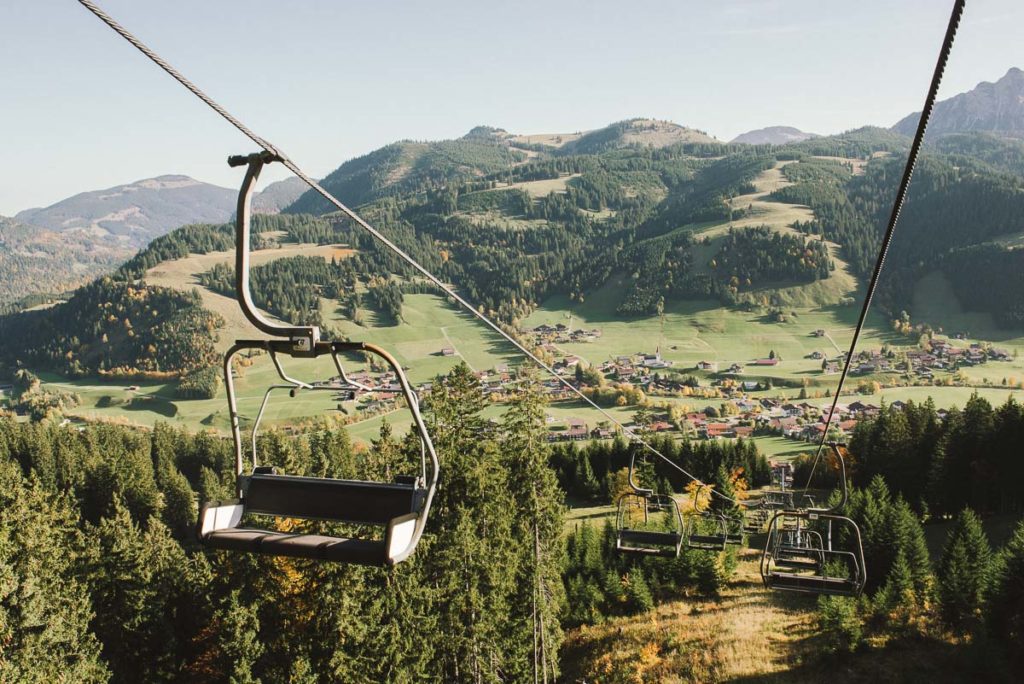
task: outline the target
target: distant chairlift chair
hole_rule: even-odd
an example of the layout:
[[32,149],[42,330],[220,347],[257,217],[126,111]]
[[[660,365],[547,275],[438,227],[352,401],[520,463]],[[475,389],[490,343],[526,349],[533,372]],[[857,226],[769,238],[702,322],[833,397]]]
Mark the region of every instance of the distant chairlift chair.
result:
[[[866,581],[866,570],[862,543],[859,529],[854,521],[839,514],[848,500],[845,463],[839,446],[833,443],[828,445],[838,461],[841,491],[841,500],[831,508],[809,508],[801,510],[783,510],[776,513],[769,522],[767,539],[760,565],[760,572],[765,586],[775,590],[825,595],[860,596]],[[841,542],[847,548],[836,548]]]
[[[204,504],[199,516],[198,531],[200,542],[209,548],[375,566],[391,566],[410,557],[422,536],[438,481],[439,461],[419,409],[418,400],[398,362],[388,352],[374,345],[361,342],[320,341],[318,328],[283,326],[268,321],[254,307],[249,285],[251,196],[253,185],[265,163],[280,160],[268,152],[228,159],[231,166],[249,165],[239,196],[236,220],[236,290],[242,312],[258,329],[279,339],[237,341],[228,351],[223,362],[235,456],[238,499]],[[272,391],[286,388],[292,393],[327,389],[349,397],[368,388],[347,378],[339,355],[359,351],[379,356],[394,372],[421,442],[419,473],[397,477],[394,482],[359,481],[277,474],[272,467],[259,466],[256,445],[258,428]],[[245,473],[243,465],[243,446],[231,361],[242,349],[267,351],[282,382],[269,387],[264,396],[252,433],[253,469]],[[242,526],[243,520],[252,516],[325,521],[383,528],[383,534],[368,538],[299,534]],[[334,382],[313,385],[287,376],[279,357],[315,358],[330,355],[339,374]]]
[[686,517],[685,540],[686,546],[690,549],[712,551],[724,551],[729,541],[729,535],[727,519],[724,515],[710,509],[698,511],[701,490],[705,488],[711,489],[708,485],[699,483],[692,496],[694,509]]
[[[638,555],[651,555],[665,557],[678,557],[683,541],[683,522],[677,502],[671,495],[658,495],[652,490],[639,487],[634,480],[635,454],[630,461],[628,479],[631,490],[620,496],[617,502],[616,531],[616,547],[619,552]],[[642,511],[643,526],[635,526],[629,518],[637,515],[637,511]],[[657,515],[664,524],[662,529],[651,525],[651,513]]]

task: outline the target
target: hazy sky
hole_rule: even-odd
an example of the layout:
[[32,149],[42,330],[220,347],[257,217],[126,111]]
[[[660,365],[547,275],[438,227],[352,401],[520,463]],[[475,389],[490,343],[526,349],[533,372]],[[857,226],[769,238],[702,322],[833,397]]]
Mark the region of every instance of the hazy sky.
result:
[[[475,125],[487,124],[518,132],[566,132],[594,128],[635,115],[669,119],[727,140],[744,131],[770,125],[791,125],[813,132],[832,133],[870,123],[887,126],[921,106],[952,0],[574,1],[547,0],[410,2],[357,0],[99,0],[102,6],[264,137],[277,144],[310,173],[323,176],[345,160],[400,138],[435,139],[458,137]],[[224,164],[227,154],[252,151],[252,145],[73,0],[1,0],[0,11],[0,129],[4,140],[0,173],[0,215],[49,204],[73,194],[167,173],[181,173],[225,186],[236,186],[241,175]],[[1024,67],[1024,3],[1019,0],[970,0],[942,91],[945,97],[1002,76],[1010,66]]]

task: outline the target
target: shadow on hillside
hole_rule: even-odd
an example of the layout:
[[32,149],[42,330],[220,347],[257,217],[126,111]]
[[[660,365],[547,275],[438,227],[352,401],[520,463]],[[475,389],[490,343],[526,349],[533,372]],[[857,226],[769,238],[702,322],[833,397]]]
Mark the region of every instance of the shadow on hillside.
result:
[[124,409],[130,411],[137,411],[152,412],[167,418],[171,418],[177,415],[178,409],[177,405],[172,402],[152,396],[136,396],[125,404]]
[[[981,682],[1014,682],[1004,661],[988,649],[967,645],[959,645],[927,637],[909,636],[893,640],[883,647],[862,650],[852,654],[813,655],[791,669],[776,673],[738,677],[724,680],[736,684],[817,683],[826,681],[830,684],[877,684],[883,682],[921,682],[938,683]],[[802,651],[813,654],[816,650],[813,641],[818,639],[817,634],[811,634],[801,640]]]

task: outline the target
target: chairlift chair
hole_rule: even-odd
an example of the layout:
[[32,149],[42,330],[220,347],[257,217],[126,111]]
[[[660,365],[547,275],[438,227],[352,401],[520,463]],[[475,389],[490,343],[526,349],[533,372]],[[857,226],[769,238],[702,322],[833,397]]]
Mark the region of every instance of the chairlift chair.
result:
[[[266,320],[254,307],[249,285],[251,194],[263,165],[280,159],[266,152],[228,159],[231,166],[249,165],[239,195],[236,219],[236,290],[241,309],[253,326],[277,339],[237,341],[225,354],[224,371],[235,456],[237,499],[205,504],[199,514],[198,531],[200,542],[209,548],[375,566],[391,566],[411,556],[423,533],[438,481],[439,461],[413,391],[399,362],[388,352],[370,343],[320,340],[317,326],[283,326]],[[354,352],[372,353],[382,359],[395,374],[420,441],[420,472],[396,477],[393,482],[383,482],[309,477],[277,473],[273,468],[259,465],[256,437],[271,393],[287,389],[291,394],[322,390],[349,394],[372,389],[348,378],[341,362],[342,355]],[[268,354],[281,381],[266,390],[251,433],[252,469],[247,472],[243,460],[243,443],[231,362],[240,351],[260,350]],[[243,526],[243,521],[255,516],[345,523],[383,529],[383,533],[369,537],[338,537],[315,534],[300,534]],[[331,382],[311,384],[288,376],[280,358],[318,358],[330,355],[338,374]]]
[[804,569],[819,570],[825,561],[824,551],[824,545],[821,534],[817,531],[797,525],[795,528],[786,530],[776,536],[776,546],[774,550],[774,555],[776,566],[794,569]]
[[[860,596],[866,581],[866,570],[863,548],[859,528],[853,520],[840,514],[848,499],[845,464],[839,445],[830,442],[829,446],[839,465],[841,499],[836,505],[829,508],[788,509],[775,512],[768,526],[768,536],[759,568],[765,586],[775,590],[824,595]],[[847,548],[836,548],[839,536],[844,538]]]
[[[644,555],[666,557],[678,557],[683,541],[683,520],[677,503],[673,496],[655,494],[653,490],[639,487],[634,480],[635,453],[631,458],[628,477],[630,490],[620,496],[617,502],[616,529],[616,547],[619,552],[634,555]],[[638,509],[643,515],[643,526],[635,526],[630,520]],[[651,513],[656,514],[663,525],[651,524]]]
[[768,520],[768,510],[762,506],[755,508],[748,508],[744,516],[743,531],[749,534],[757,534],[761,532]]
[[724,521],[726,533],[726,541],[727,545],[739,545],[743,543],[744,529],[744,517],[740,514],[731,514],[723,513],[722,516]]
[[687,548],[698,550],[715,551],[724,551],[728,542],[728,530],[725,516],[711,509],[699,510],[701,490],[707,488],[710,492],[710,486],[699,482],[693,492],[693,510],[686,515],[685,540]]

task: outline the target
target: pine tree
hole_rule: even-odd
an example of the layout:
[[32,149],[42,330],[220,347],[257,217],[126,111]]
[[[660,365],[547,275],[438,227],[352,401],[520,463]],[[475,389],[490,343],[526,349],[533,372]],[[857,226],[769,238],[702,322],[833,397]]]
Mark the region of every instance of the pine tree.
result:
[[573,451],[576,457],[576,465],[575,476],[573,482],[580,492],[587,500],[592,501],[599,498],[601,489],[600,484],[595,476],[591,463],[590,458],[586,450],[573,448]]
[[507,661],[508,644],[523,643],[509,624],[510,602],[515,586],[516,558],[530,542],[513,537],[511,509],[520,504],[509,497],[509,474],[495,442],[479,438],[485,425],[479,414],[485,404],[479,383],[463,363],[437,382],[429,400],[431,430],[444,468],[431,516],[434,542],[424,560],[427,581],[444,599],[435,605],[439,633],[445,636],[437,642],[437,679],[451,681],[496,679],[499,672],[514,664]]
[[134,682],[146,679],[167,679],[180,667],[174,620],[177,610],[187,610],[180,600],[183,594],[180,583],[186,562],[183,551],[171,538],[166,528],[155,518],[144,533],[134,521],[125,506],[115,502],[114,515],[101,521],[95,532],[95,542],[99,552],[90,582],[96,614],[93,627],[103,643],[104,654],[111,663],[115,681]]
[[962,631],[970,628],[981,616],[984,598],[991,569],[992,557],[991,548],[977,515],[971,509],[964,509],[957,518],[949,533],[939,565],[938,581],[937,585],[939,602],[943,619],[950,627]]
[[510,496],[515,503],[514,535],[526,542],[527,550],[521,560],[518,596],[513,599],[513,606],[521,610],[529,609],[532,636],[532,656],[534,681],[553,681],[558,675],[557,655],[562,638],[559,620],[563,595],[561,576],[563,561],[560,551],[563,525],[563,494],[549,465],[549,454],[544,435],[544,405],[539,386],[529,381],[520,397],[510,408],[506,422],[502,447],[508,467]]
[[46,493],[37,482],[24,484],[20,470],[13,461],[0,459],[0,645],[0,682],[43,682],[70,681],[88,683],[109,681],[109,672],[101,657],[101,644],[89,627],[93,612],[86,585],[80,579],[80,565],[87,556],[85,541],[77,528],[77,518],[67,499]]
[[863,621],[858,613],[856,600],[850,597],[828,596],[821,596],[818,600],[818,623],[819,631],[825,638],[828,648],[834,652],[855,652],[862,642],[864,629]]
[[232,684],[259,684],[261,680],[253,673],[258,660],[265,650],[259,638],[260,622],[255,605],[244,605],[240,598],[240,591],[231,592],[224,605],[217,613],[215,620],[217,631],[217,637],[222,659],[222,671],[227,674],[227,680]]
[[1019,663],[1024,659],[1024,580],[1024,522],[1020,522],[1016,528],[1009,542],[999,554],[992,573],[991,587],[988,593],[988,610],[987,621],[989,630],[993,637],[1004,644],[1013,659]]
[[903,549],[898,549],[891,567],[885,579],[885,583],[874,598],[875,609],[888,616],[888,619],[905,624],[917,608],[917,601],[912,572]]
[[724,463],[720,463],[716,469],[712,481],[714,494],[710,497],[710,508],[720,513],[735,514],[739,513],[739,507],[735,502],[736,492],[729,474]]
[[922,525],[911,508],[901,497],[892,506],[891,523],[895,531],[894,542],[903,553],[907,561],[911,574],[917,606],[923,608],[928,604],[932,596],[934,581],[930,556]]
[[627,576],[625,584],[625,590],[628,608],[631,613],[644,613],[650,611],[654,606],[654,601],[649,587],[642,571],[636,569]]

